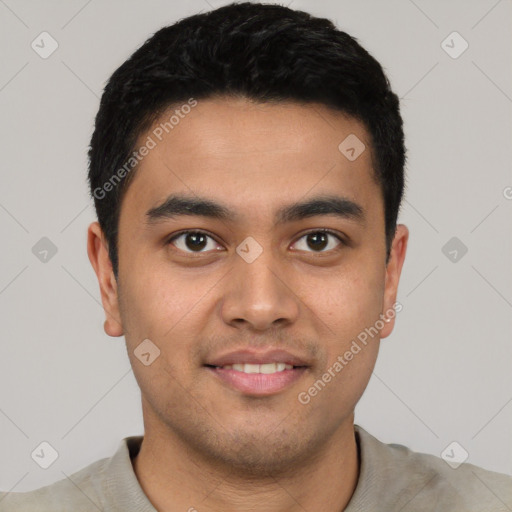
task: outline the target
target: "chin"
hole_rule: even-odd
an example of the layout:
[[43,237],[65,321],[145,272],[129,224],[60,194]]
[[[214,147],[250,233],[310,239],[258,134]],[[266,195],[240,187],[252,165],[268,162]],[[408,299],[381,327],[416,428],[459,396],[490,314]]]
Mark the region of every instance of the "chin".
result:
[[196,436],[196,447],[202,455],[207,457],[218,466],[224,467],[230,472],[235,471],[238,476],[245,478],[275,478],[293,474],[298,469],[305,466],[316,454],[326,439],[324,433],[318,431],[309,435],[302,429],[295,431],[286,430],[277,426],[269,428],[264,428],[257,424],[253,424],[251,429],[237,429],[231,436],[225,435],[225,431],[219,433],[215,443],[211,443],[211,437],[201,440]]

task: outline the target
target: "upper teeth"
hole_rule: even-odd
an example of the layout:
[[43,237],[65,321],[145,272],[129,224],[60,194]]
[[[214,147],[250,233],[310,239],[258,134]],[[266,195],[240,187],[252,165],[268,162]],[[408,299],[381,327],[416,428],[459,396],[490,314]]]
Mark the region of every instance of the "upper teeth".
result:
[[282,371],[286,369],[288,370],[293,369],[293,366],[288,364],[282,363],[268,363],[264,364],[240,364],[226,365],[221,368],[227,369],[231,369],[242,372],[247,373],[255,373],[270,374]]

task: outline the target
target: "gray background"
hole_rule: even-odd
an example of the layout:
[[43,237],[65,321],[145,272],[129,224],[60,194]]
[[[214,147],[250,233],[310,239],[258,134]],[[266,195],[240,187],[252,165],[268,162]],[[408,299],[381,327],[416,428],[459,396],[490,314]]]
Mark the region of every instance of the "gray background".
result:
[[[356,410],[356,422],[385,442],[399,442],[415,450],[439,455],[454,440],[469,453],[468,462],[512,475],[512,383],[511,370],[512,247],[511,80],[511,0],[451,1],[402,0],[384,1],[328,1],[294,0],[289,5],[330,19],[353,36],[381,62],[402,102],[408,150],[408,189],[400,219],[412,232],[397,299],[403,304],[394,333],[382,342],[380,357],[367,391]],[[152,33],[182,17],[228,3],[213,1],[26,1],[0,0],[0,31],[2,58],[0,69],[1,151],[0,225],[2,240],[0,275],[1,344],[0,371],[0,490],[26,491],[56,481],[98,459],[112,455],[122,437],[143,433],[139,391],[125,351],[124,338],[109,338],[103,331],[104,318],[97,281],[86,253],[86,229],[95,218],[86,183],[86,153],[102,89],[109,75]],[[59,458],[45,471],[31,459],[31,453],[44,440],[57,450]],[[45,60],[30,47],[43,30],[49,32],[60,46]],[[469,48],[455,60],[440,45],[455,30],[469,43]],[[45,236],[58,248],[56,254],[43,263],[31,250]],[[457,246],[442,248],[453,236],[458,238]],[[461,258],[461,242],[469,249]],[[447,41],[457,50],[461,43]]]

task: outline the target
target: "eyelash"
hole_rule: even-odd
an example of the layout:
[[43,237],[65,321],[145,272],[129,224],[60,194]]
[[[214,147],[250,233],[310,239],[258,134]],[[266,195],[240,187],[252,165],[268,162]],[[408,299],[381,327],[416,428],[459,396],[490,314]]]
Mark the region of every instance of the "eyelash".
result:
[[[341,237],[338,233],[329,229],[325,228],[318,229],[314,229],[302,234],[297,240],[297,242],[308,235],[313,234],[322,233],[326,234],[331,235],[339,241],[341,246],[346,246],[347,244]],[[191,234],[202,234],[207,236],[216,241],[212,234],[206,231],[195,229],[197,230],[185,230],[173,235],[167,241],[168,245],[178,238],[184,235]],[[324,254],[338,251],[341,248],[339,247],[325,251],[305,251],[315,254]],[[202,252],[198,252],[190,251],[192,252],[182,251],[188,254],[196,255],[205,254],[209,251]],[[179,251],[182,249],[175,248]]]

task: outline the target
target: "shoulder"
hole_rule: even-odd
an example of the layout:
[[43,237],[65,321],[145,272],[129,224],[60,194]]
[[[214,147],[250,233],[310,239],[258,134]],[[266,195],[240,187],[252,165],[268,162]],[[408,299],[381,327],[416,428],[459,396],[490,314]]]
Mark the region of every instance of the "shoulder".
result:
[[66,512],[70,511],[77,512],[96,512],[105,508],[103,499],[106,484],[105,471],[110,459],[104,458],[93,463],[65,478],[46,486],[27,492],[0,492],[0,512]]
[[451,464],[439,457],[429,454],[415,452],[400,444],[384,444],[357,425],[356,432],[359,437],[363,463],[370,464],[375,468],[364,467],[365,477],[371,479],[381,491],[403,512],[410,511],[464,510],[466,512],[499,512],[512,510],[512,476],[487,470],[469,463]]

